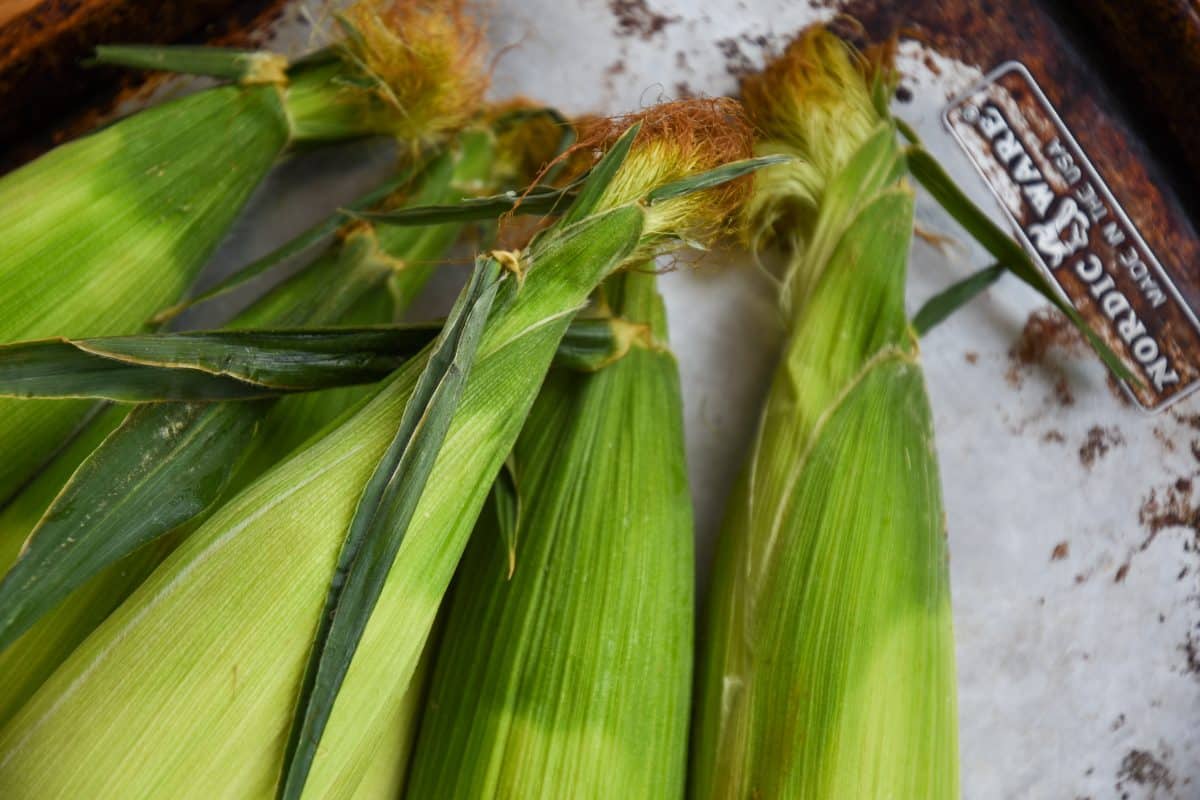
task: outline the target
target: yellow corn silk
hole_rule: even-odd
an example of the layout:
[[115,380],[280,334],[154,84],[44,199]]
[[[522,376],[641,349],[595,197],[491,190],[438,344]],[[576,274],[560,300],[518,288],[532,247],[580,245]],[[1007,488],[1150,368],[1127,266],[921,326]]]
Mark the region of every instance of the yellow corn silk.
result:
[[693,529],[683,446],[682,409],[676,364],[664,347],[665,321],[652,274],[631,272],[612,278],[604,288],[615,315],[632,328],[627,354],[595,373],[552,371],[535,404],[511,460],[519,506],[512,542],[500,533],[505,521],[486,512],[464,557],[436,653],[431,694],[426,703],[407,796],[413,798],[474,797],[570,798],[683,797],[692,664]]
[[[380,2],[361,0],[348,13],[364,36],[332,49],[329,60],[284,71],[268,54],[249,63],[275,65],[271,70],[251,68],[241,84],[222,86],[134,114],[89,136],[59,147],[0,181],[0,342],[60,336],[83,337],[138,332],[155,312],[174,301],[188,288],[262,178],[290,144],[339,141],[371,134],[396,134],[410,150],[439,139],[466,122],[486,86],[477,28],[466,25],[459,3]],[[90,406],[86,400],[0,400],[0,503],[11,496],[79,425]],[[414,39],[420,42],[403,62],[404,70],[383,69],[378,53],[387,42],[394,50]],[[459,53],[450,64],[448,49]]]
[[748,110],[766,136],[763,152],[792,152],[799,160],[764,172],[752,203],[751,230],[782,245],[790,258],[781,299],[791,325],[744,474],[735,491],[721,536],[705,628],[691,779],[697,798],[959,798],[955,675],[946,545],[931,417],[915,339],[903,309],[906,264],[913,224],[913,200],[894,123],[886,111],[887,76],[820,28],[802,35],[776,64],[743,87]]
[[[264,475],[209,517],[59,668],[0,732],[0,797],[13,798],[169,796],[174,797],[262,797],[275,792],[299,691],[333,570],[364,486],[389,447],[430,350],[402,366],[361,408]],[[306,782],[306,797],[354,797],[367,779],[379,786],[375,761],[402,762],[407,691],[444,594],[496,474],[513,446],[569,321],[601,280],[647,249],[678,246],[681,239],[704,241],[712,221],[727,218],[735,196],[721,190],[674,194],[658,203],[647,200],[657,185],[636,177],[648,169],[649,145],[660,141],[648,124],[624,161],[603,160],[568,213],[521,252],[496,258],[516,273],[503,281],[444,440],[335,702]],[[685,179],[749,154],[746,149],[677,152],[674,174],[650,173],[661,182]],[[693,106],[701,121],[734,121]],[[612,147],[617,153],[631,141],[627,136]],[[600,168],[622,162],[615,173]]]

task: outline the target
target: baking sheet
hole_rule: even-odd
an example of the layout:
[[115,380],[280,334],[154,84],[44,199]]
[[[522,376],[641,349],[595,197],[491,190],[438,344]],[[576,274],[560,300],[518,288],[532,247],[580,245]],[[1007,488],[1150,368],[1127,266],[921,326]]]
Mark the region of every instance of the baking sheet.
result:
[[[958,660],[963,792],[965,798],[1200,798],[1200,513],[1191,482],[1200,475],[1200,400],[1186,400],[1164,415],[1147,416],[1128,404],[1078,338],[1035,314],[1045,303],[1009,277],[926,337],[921,346],[935,415],[949,532]],[[738,74],[756,67],[802,25],[836,14],[836,2],[631,0],[492,0],[487,5],[495,63],[493,97],[528,95],[572,113],[630,111],[663,99],[735,92]],[[744,255],[713,252],[661,279],[684,386],[689,465],[696,510],[702,587],[727,495],[750,439],[782,329],[769,286]],[[261,191],[210,269],[210,279],[267,251],[368,187],[392,156],[386,144],[368,143],[307,155],[284,164]],[[905,42],[900,51],[906,99],[895,106],[978,204],[1002,218],[991,196],[939,121],[946,100],[978,81],[982,73]],[[946,284],[989,262],[930,199],[919,194],[918,219],[922,234],[912,246],[909,310]],[[320,40],[315,31],[328,21],[317,2],[295,3],[277,28],[276,47],[294,53]],[[418,316],[437,316],[447,309],[463,270],[450,266],[418,305]]]

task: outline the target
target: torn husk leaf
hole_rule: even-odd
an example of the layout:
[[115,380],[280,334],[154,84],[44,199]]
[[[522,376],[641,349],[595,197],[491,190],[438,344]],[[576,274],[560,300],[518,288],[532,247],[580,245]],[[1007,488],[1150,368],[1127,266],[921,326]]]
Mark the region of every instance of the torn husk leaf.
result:
[[[691,789],[697,798],[959,798],[955,671],[945,535],[931,417],[915,339],[904,310],[906,262],[913,226],[913,202],[892,120],[872,103],[873,87],[887,75],[823,29],[807,30],[766,73],[747,80],[744,92],[752,118],[770,137],[762,151],[794,153],[798,161],[769,170],[756,188],[749,225],[761,242],[763,233],[781,245],[789,261],[781,298],[790,328],[746,469],[733,495],[718,547],[707,619],[693,745]],[[836,146],[821,133],[837,129]]]
[[407,793],[411,798],[471,797],[669,798],[683,796],[692,660],[693,528],[683,447],[682,408],[675,360],[663,345],[665,322],[652,274],[630,271],[610,279],[603,288],[620,317],[655,329],[657,348],[638,343],[594,374],[551,370],[513,452],[522,506],[514,562],[496,514],[484,513],[464,556],[435,655],[431,693],[425,705]]
[[[361,490],[392,438],[424,358],[407,364],[355,413],[254,482],[204,523],[81,645],[0,733],[0,795],[16,798],[51,796],[138,796],[158,792],[177,797],[264,796],[275,789],[299,686],[334,566]],[[408,531],[349,667],[307,781],[306,797],[353,796],[365,768],[384,753],[383,738],[403,724],[403,699],[438,607],[494,478],[516,439],[567,324],[597,284],[639,251],[647,212],[641,200],[655,185],[620,176],[629,193],[596,203],[598,192],[583,192],[571,221],[543,231],[522,255],[524,285],[506,279],[478,349],[470,377]],[[727,151],[711,164],[680,161],[679,178],[692,169],[715,167],[749,153]],[[648,152],[634,148],[618,171],[647,169]],[[598,168],[597,175],[611,181],[612,171]]]
[[[363,38],[334,48],[338,58],[293,69],[285,86],[275,83],[220,86],[134,114],[91,135],[62,146],[0,180],[0,342],[57,336],[84,337],[137,332],[154,312],[178,299],[192,282],[256,186],[291,142],[354,138],[373,133],[394,134],[410,148],[438,140],[466,121],[464,109],[473,109],[486,82],[477,30],[454,0],[431,5],[408,0],[384,4],[362,1],[346,13],[359,23]],[[47,460],[83,418],[90,403],[0,400],[0,437],[6,456],[0,463],[0,503],[9,498]],[[393,58],[401,50],[407,55],[394,69],[384,70],[379,58]],[[370,75],[370,88],[358,88],[348,79]]]

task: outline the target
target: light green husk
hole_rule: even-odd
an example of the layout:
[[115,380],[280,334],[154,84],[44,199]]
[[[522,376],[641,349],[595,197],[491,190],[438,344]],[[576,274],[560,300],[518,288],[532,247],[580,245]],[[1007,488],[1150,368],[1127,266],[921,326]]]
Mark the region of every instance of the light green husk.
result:
[[665,319],[652,274],[628,272],[611,279],[603,288],[616,316],[639,327],[639,338],[621,359],[593,374],[552,370],[518,440],[513,459],[520,504],[511,579],[509,551],[494,514],[485,513],[463,558],[434,660],[432,688],[424,709],[407,795],[411,798],[678,798],[684,791],[692,661],[693,527],[683,446],[682,407],[675,358],[664,349]]
[[[137,332],[155,311],[178,298],[189,286],[267,171],[290,143],[340,140],[375,133],[395,133],[409,146],[435,139],[466,118],[425,110],[429,94],[445,104],[447,95],[473,110],[485,79],[478,53],[467,48],[457,59],[476,71],[460,85],[454,82],[468,71],[446,73],[440,51],[460,45],[465,35],[447,24],[462,22],[456,4],[401,2],[389,14],[366,13],[380,4],[366,0],[355,7],[368,38],[333,49],[334,57],[325,63],[297,68],[281,82],[223,86],[137,113],[82,139],[60,147],[0,181],[0,342],[58,336],[93,336]],[[0,401],[0,504],[13,494],[74,430],[89,407],[88,401]],[[381,36],[402,46],[411,36],[421,43],[402,64],[409,70],[378,75],[379,58],[361,50]],[[422,71],[422,83],[389,88],[386,79],[400,80],[414,71]],[[354,88],[349,81],[370,78],[371,88]],[[409,27],[397,33],[387,27],[398,21]]]
[[[310,266],[263,297],[231,322],[231,327],[388,322],[406,308],[460,232],[462,225],[448,224],[419,228],[381,227],[358,223],[346,231]],[[88,582],[0,654],[0,725],[7,721],[75,647],[144,580],[195,523],[190,523],[186,530],[139,550]],[[371,392],[371,387],[350,387],[284,397],[262,418],[259,436],[247,444],[248,453],[231,486],[245,486]],[[0,513],[0,567],[8,569],[24,541],[77,466],[125,418],[126,406],[113,406],[87,426],[82,434]],[[493,163],[494,141],[490,130],[470,130],[445,154],[433,160],[418,182],[404,194],[407,205],[432,205],[454,201],[488,183]],[[250,406],[228,409],[232,413],[262,414]]]
[[[0,796],[16,798],[168,796],[175,797],[265,797],[274,791],[303,670],[333,568],[361,490],[392,438],[425,357],[416,357],[348,419],[267,473],[213,515],[70,656],[0,733]],[[545,231],[522,253],[503,256],[524,278],[505,282],[480,345],[471,375],[426,488],[337,699],[307,783],[306,797],[352,797],[374,759],[401,761],[397,732],[404,725],[404,697],[440,602],[500,464],[509,455],[568,321],[603,277],[622,266],[646,236],[660,242],[670,233],[655,222],[674,217],[670,204],[686,204],[718,219],[705,192],[649,207],[639,201],[650,188],[627,174],[618,177],[635,194],[610,198],[586,216]],[[725,152],[705,163],[680,155],[680,178],[742,154]],[[635,149],[620,172],[647,167]]]
[[911,798],[957,800],[959,794],[955,675],[945,534],[931,418],[915,341],[903,308],[906,264],[913,224],[913,202],[894,125],[886,110],[886,76],[872,70],[831,34],[819,29],[803,34],[776,65],[742,87],[751,117],[768,136],[764,151],[796,153],[801,162],[774,168],[756,189],[753,221],[759,234],[778,238],[790,255],[782,300],[791,326],[745,473],[735,491],[719,544],[706,626],[690,786],[696,798]]

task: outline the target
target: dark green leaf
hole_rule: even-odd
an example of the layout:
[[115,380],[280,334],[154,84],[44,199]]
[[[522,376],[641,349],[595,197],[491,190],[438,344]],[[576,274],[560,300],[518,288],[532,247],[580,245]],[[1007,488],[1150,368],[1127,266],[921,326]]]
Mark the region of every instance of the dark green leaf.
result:
[[35,528],[21,555],[0,583],[0,651],[7,647],[39,618],[92,576],[154,539],[172,531],[210,506],[223,492],[267,408],[267,404],[168,404],[138,407],[81,465]]
[[968,198],[931,154],[915,144],[907,150],[907,162],[914,177],[959,224],[1002,265],[1061,310],[1081,332],[1109,369],[1120,378],[1137,385],[1141,383],[1110,348],[1091,328],[1074,307],[1057,292],[1034,264],[1022,246],[1013,239]]
[[900,133],[910,144],[918,145],[922,144],[916,132],[908,123],[901,119],[897,118],[893,118],[897,128]]
[[306,669],[287,746],[278,796],[287,800],[299,800],[323,732],[352,659],[410,523],[454,415],[493,302],[503,278],[498,261],[482,259],[455,306],[406,405],[397,434],[364,489],[342,547]]
[[90,63],[206,76],[235,81],[251,75],[262,59],[279,59],[281,66],[287,66],[281,56],[250,50],[201,46],[173,45],[167,46],[145,45],[102,45],[96,47],[95,56]]
[[[246,400],[374,382],[381,379],[438,336],[442,324],[432,323],[359,327],[326,327],[158,334],[78,340],[46,340],[0,345],[0,396],[52,398],[89,398],[136,402]],[[555,366],[582,371],[595,371],[613,360],[622,346],[608,318],[585,318],[572,321],[555,356]]]
[[0,345],[0,397],[96,398],[131,401],[252,399],[285,393],[375,382],[391,372],[436,337],[437,326],[423,325],[197,332],[72,340],[58,339]]
[[728,163],[714,169],[691,175],[681,180],[658,186],[647,195],[646,200],[650,205],[714,187],[744,176],[764,167],[793,160],[789,155],[774,155],[749,159]]
[[978,271],[954,284],[926,301],[911,321],[918,336],[922,336],[997,281],[1007,270],[1004,265],[996,264]]

